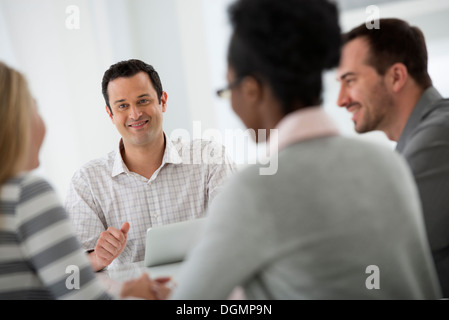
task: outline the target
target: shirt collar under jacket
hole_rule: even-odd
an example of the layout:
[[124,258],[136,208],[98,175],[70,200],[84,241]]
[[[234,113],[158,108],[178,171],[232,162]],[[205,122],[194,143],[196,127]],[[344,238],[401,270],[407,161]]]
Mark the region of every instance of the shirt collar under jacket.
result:
[[[165,149],[161,166],[162,167],[167,163],[178,164],[182,164],[182,159],[179,154],[178,151],[171,140],[167,138],[164,132],[165,142]],[[111,176],[114,177],[122,173],[126,173],[129,174],[130,172],[123,160],[121,154],[121,150],[124,148],[122,139],[120,139],[118,147],[116,151],[112,172],[111,171]]]
[[286,116],[280,121],[276,127],[278,130],[278,149],[279,151],[288,146],[297,142],[311,139],[321,137],[334,136],[339,135],[339,131],[333,120],[330,117],[319,105],[315,107],[310,107],[298,110],[291,113]]

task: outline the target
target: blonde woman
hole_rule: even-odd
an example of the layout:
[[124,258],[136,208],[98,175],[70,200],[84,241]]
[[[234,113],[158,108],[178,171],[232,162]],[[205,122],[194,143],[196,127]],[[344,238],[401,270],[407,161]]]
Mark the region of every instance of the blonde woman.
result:
[[[45,135],[45,126],[37,110],[36,104],[30,93],[25,79],[20,73],[0,62],[0,118],[2,122],[0,129],[0,299],[107,299],[111,298],[95,275],[72,230],[71,225],[52,187],[43,179],[28,173],[33,169],[37,168],[39,164],[38,154]],[[130,281],[123,286],[121,296],[132,296],[146,298],[156,298],[153,293],[153,284],[146,275],[137,281]]]

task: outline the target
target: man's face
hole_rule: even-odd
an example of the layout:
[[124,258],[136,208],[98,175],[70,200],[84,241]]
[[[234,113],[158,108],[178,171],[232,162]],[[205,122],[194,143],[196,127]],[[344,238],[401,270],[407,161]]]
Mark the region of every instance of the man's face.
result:
[[346,44],[343,48],[340,63],[337,74],[337,77],[340,82],[340,90],[337,103],[340,107],[344,107],[353,114],[352,119],[355,125],[355,130],[359,133],[363,133],[375,130],[385,130],[393,108],[393,101],[391,93],[388,92],[383,76],[379,75],[375,69],[367,64],[369,45],[366,39],[360,38],[356,38]]
[[106,109],[113,123],[116,127],[122,137],[125,146],[144,146],[160,138],[163,133],[162,128],[163,114],[166,110],[167,95],[164,91],[161,98],[161,103],[159,103],[156,90],[154,88],[148,75],[144,72],[141,72],[129,78],[122,77],[115,79],[108,84],[109,103],[112,110],[112,115],[107,106]]

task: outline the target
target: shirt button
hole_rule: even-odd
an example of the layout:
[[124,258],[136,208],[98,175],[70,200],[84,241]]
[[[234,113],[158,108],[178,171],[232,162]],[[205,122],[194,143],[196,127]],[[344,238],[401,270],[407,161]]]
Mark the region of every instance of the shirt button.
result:
[[153,216],[156,220],[158,216],[158,215],[156,212],[154,215],[153,213]]

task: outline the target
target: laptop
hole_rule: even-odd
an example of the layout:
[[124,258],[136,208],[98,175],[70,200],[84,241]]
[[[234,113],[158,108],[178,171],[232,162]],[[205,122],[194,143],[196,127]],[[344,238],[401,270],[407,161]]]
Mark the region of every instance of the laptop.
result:
[[183,261],[187,254],[194,246],[200,238],[206,217],[203,217],[170,224],[157,227],[152,227],[147,229],[146,238],[145,254],[144,263],[145,267],[151,267],[164,264],[179,262]]

